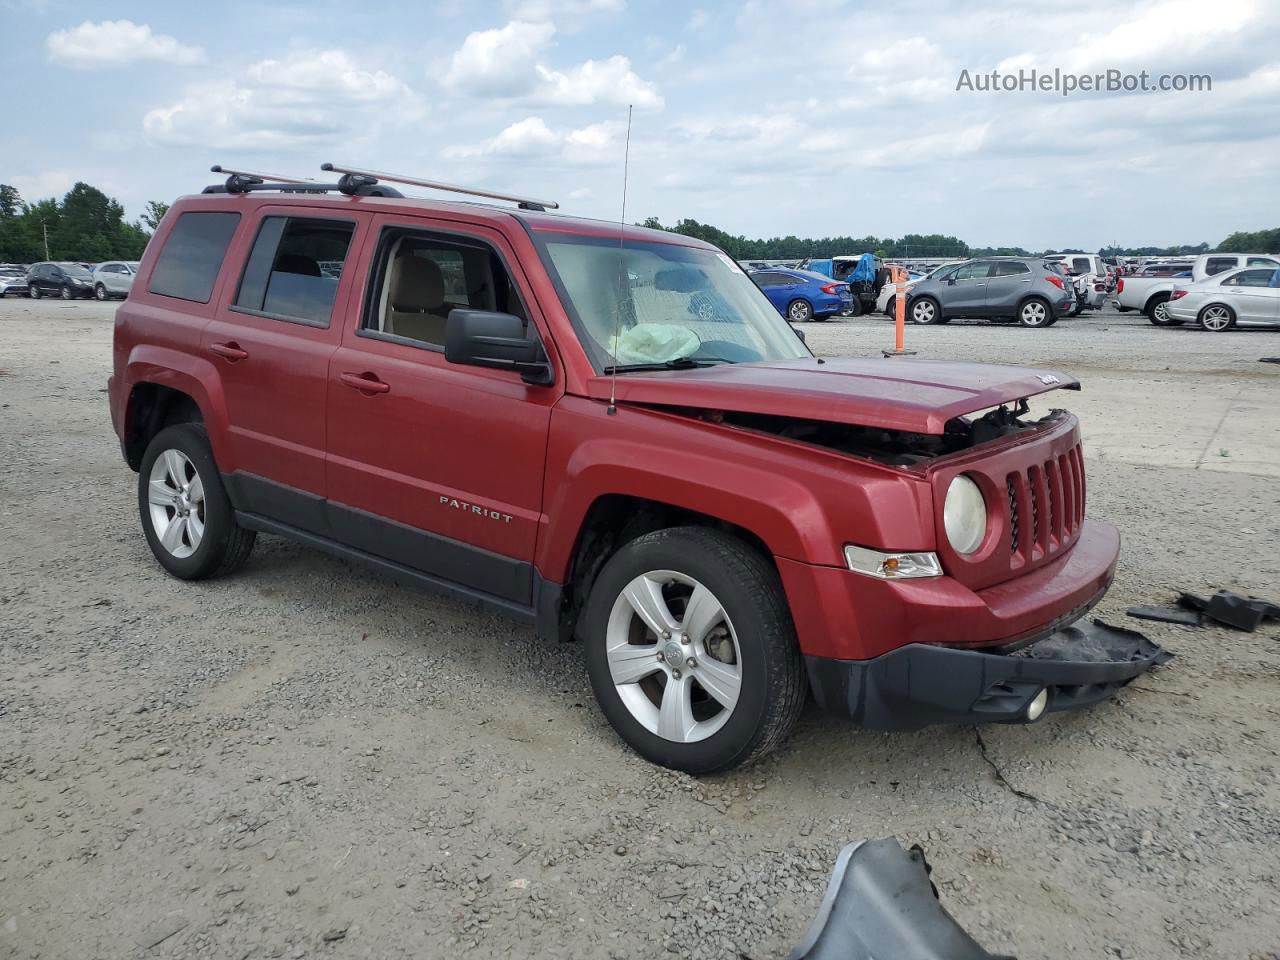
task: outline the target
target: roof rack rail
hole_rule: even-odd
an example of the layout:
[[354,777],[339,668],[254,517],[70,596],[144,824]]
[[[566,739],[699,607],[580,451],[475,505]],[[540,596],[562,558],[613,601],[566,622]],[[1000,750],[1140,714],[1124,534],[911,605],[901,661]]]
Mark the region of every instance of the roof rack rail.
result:
[[229,174],[225,184],[217,184],[205,187],[201,193],[223,193],[240,194],[258,191],[279,191],[289,193],[324,193],[336,191],[355,196],[403,197],[401,193],[393,187],[378,185],[376,180],[370,177],[343,176],[338,183],[322,183],[310,179],[233,169],[214,164],[211,168],[211,172]]
[[323,171],[343,174],[340,186],[350,178],[355,178],[364,183],[376,182],[382,180],[480,197],[507,201],[516,203],[520,209],[538,211],[560,208],[556,201],[540,200],[492,191],[483,190],[430,180],[336,165],[327,161],[320,166]]

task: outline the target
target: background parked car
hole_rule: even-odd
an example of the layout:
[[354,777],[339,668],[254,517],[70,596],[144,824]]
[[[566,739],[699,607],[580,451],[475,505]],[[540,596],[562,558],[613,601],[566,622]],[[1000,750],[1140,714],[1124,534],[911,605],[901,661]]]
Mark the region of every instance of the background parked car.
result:
[[[1141,272],[1136,276],[1123,278],[1117,286],[1115,300],[1118,307],[1140,310],[1146,314],[1152,324],[1159,326],[1178,324],[1181,320],[1168,316],[1167,305],[1179,277],[1166,274],[1159,276],[1144,276]],[[1261,254],[1230,254],[1214,253],[1200,256],[1189,264],[1191,281],[1195,283],[1221,273],[1247,267],[1280,269],[1280,258]]]
[[29,289],[25,270],[19,267],[10,265],[0,265],[0,298],[9,295],[29,295]]
[[825,275],[805,270],[774,269],[766,271],[754,271],[750,275],[781,314],[793,323],[815,319],[824,319],[851,307],[852,297],[848,284],[836,281]]
[[973,317],[1016,321],[1027,327],[1037,328],[1050,326],[1071,311],[1075,303],[1075,296],[1069,279],[1062,274],[1060,267],[1041,258],[987,258],[965,262],[942,269],[916,284],[910,292],[907,315],[916,324],[945,323],[955,317]]
[[27,279],[31,296],[37,299],[43,296],[60,296],[65,299],[93,296],[93,274],[81,264],[65,262],[41,262],[33,265],[27,275]]
[[1213,276],[1187,285],[1175,285],[1167,305],[1167,313],[1171,320],[1183,322],[1196,321],[1202,328],[1211,332],[1224,332],[1236,326],[1269,325],[1280,324],[1280,269],[1265,267],[1251,267]]
[[139,266],[139,262],[115,261],[108,261],[98,265],[93,271],[93,291],[96,298],[101,301],[114,297],[126,298],[131,288],[135,275]]
[[[876,310],[892,318],[895,313],[897,284],[890,278],[884,284],[877,299]],[[920,280],[944,268],[940,267],[928,274],[915,271],[907,271],[906,285],[909,290]]]

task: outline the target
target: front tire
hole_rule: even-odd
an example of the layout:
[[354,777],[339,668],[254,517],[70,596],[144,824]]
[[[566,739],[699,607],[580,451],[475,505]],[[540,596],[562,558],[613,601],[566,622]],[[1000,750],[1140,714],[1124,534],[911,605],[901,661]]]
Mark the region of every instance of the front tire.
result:
[[930,297],[924,297],[909,303],[908,317],[913,323],[921,325],[932,325],[942,322],[941,309],[937,301]]
[[627,543],[608,561],[591,589],[584,622],[585,660],[595,696],[611,726],[625,742],[650,762],[695,775],[737,768],[774,749],[789,735],[802,709],[807,689],[790,612],[776,571],[755,549],[728,533],[701,527],[678,527],[651,532]]
[[1032,297],[1019,306],[1017,317],[1018,322],[1025,327],[1032,328],[1044,328],[1052,325],[1055,320],[1052,309],[1048,303],[1042,299]]
[[60,290],[60,295],[63,300],[70,300],[74,298],[74,294],[72,290],[69,286],[63,286]]
[[186,580],[199,580],[230,573],[244,564],[255,542],[256,533],[238,526],[204,430],[201,424],[187,423],[164,428],[150,442],[140,464],[138,480],[138,503],[144,534],[159,564],[176,577]]
[[1224,332],[1233,328],[1236,323],[1236,315],[1230,307],[1222,304],[1211,304],[1200,311],[1197,320],[1202,329],[1211,332]]
[[856,296],[851,302],[850,306],[848,309],[848,316],[853,317],[858,317],[864,312],[861,300]]
[[812,320],[814,316],[814,312],[812,307],[806,300],[798,299],[793,301],[788,305],[787,312],[787,316],[788,320],[794,323],[804,322]]
[[40,299],[42,295],[40,289],[34,285],[29,286],[29,297],[32,299]]
[[95,298],[99,301],[106,301],[109,295],[105,287],[102,283],[98,283],[94,289]]

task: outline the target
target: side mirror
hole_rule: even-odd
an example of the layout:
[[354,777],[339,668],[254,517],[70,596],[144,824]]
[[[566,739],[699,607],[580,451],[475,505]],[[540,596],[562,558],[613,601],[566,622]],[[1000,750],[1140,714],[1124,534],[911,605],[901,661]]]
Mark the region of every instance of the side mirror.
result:
[[452,363],[518,371],[526,383],[549,386],[554,380],[551,366],[539,340],[527,338],[525,321],[511,314],[483,310],[455,309],[449,313],[446,330],[445,359]]
[[795,333],[802,342],[802,343],[806,342],[806,336],[804,331],[792,326],[792,328]]
[[953,276],[947,278],[945,282],[949,285],[955,285],[957,279]]

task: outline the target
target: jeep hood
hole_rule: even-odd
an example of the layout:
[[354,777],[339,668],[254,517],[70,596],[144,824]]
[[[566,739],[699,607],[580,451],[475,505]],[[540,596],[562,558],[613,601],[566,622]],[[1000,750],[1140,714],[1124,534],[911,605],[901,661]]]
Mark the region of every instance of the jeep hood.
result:
[[[956,417],[1060,388],[1079,390],[1079,381],[1060,372],[1013,366],[896,358],[807,358],[785,361],[718,365],[699,369],[622,373],[616,377],[616,398],[618,403],[785,416],[925,434],[943,434],[947,422]],[[588,380],[587,391],[592,399],[609,400],[612,378],[601,375]]]

